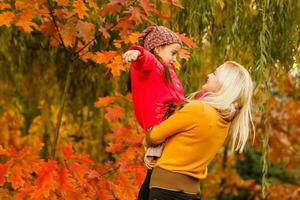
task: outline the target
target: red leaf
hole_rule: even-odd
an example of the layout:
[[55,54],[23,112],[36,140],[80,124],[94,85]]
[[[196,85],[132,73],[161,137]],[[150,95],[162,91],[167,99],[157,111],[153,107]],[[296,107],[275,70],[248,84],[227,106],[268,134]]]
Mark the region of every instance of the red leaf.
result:
[[62,148],[62,149],[64,156],[65,159],[68,160],[72,159],[73,155],[74,152],[71,144],[68,144],[63,147]]
[[81,185],[85,185],[84,184],[86,181],[84,177],[85,177],[85,175],[89,173],[90,169],[89,169],[86,167],[77,163],[71,163],[71,167],[70,168],[72,172]]
[[99,180],[99,188],[96,192],[99,200],[113,200],[115,199],[109,191],[111,183],[107,180],[102,178],[102,179]]
[[55,180],[54,175],[55,177],[55,170],[57,170],[57,162],[52,160],[49,161],[43,165],[39,173],[39,176],[36,181],[36,185],[40,188],[42,188],[49,184],[52,185],[50,184],[54,184],[50,182]]
[[49,199],[50,193],[55,190],[55,186],[57,183],[57,175],[58,177],[57,170],[58,166],[56,161],[51,160],[44,164],[43,164],[41,169],[38,174],[39,174],[39,176],[36,181],[36,185],[38,188],[38,190],[34,192],[34,196],[36,196],[40,198],[40,199],[43,197],[47,199]]
[[135,167],[135,173],[136,181],[139,187],[140,186],[141,186],[144,181],[146,173],[145,167],[143,165],[139,165]]
[[[73,184],[72,184],[69,176],[70,176],[69,170],[64,166],[62,166],[59,171],[59,175],[58,180],[60,188],[60,192],[61,192],[63,197],[69,197],[69,198],[70,199],[76,199],[76,190]],[[70,198],[70,197],[74,197],[72,198]]]
[[112,153],[116,153],[122,150],[123,150],[124,147],[122,143],[118,143],[114,144],[110,144],[108,145],[110,146],[106,147],[106,151]]
[[4,183],[5,179],[4,178],[6,174],[7,170],[7,167],[5,165],[1,164],[0,165],[0,185],[1,187]]
[[87,156],[89,155],[76,155],[78,156],[73,156],[73,160],[82,162],[83,163],[94,165],[96,164]]

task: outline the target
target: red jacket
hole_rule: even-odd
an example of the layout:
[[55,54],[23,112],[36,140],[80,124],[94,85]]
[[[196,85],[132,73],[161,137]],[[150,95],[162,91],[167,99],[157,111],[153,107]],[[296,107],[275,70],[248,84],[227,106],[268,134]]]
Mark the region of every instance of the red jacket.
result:
[[172,65],[167,66],[171,76],[171,82],[168,84],[164,74],[164,67],[154,55],[142,47],[138,46],[132,46],[129,50],[139,50],[141,53],[137,60],[131,63],[131,81],[132,95],[134,110],[136,117],[138,122],[145,131],[160,123],[164,120],[168,102],[179,103],[183,102],[184,98],[184,93],[183,88],[176,74]]

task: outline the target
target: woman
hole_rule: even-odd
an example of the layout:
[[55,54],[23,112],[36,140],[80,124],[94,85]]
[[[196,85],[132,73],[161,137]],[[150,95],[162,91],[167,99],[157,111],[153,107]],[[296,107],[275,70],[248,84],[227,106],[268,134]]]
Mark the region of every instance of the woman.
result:
[[253,126],[250,109],[253,88],[251,78],[248,72],[244,67],[237,63],[232,61],[228,61],[218,67],[214,73],[208,75],[208,80],[202,89],[207,92],[203,95],[195,93],[190,96],[192,100],[168,119],[152,129],[150,133],[146,135],[144,143],[146,147],[158,145],[165,142],[165,146],[161,156],[156,163],[151,176],[149,200],[196,199],[200,199],[200,180],[207,176],[207,167],[226,140],[227,136],[232,137],[232,148],[241,152],[246,144],[251,126]]

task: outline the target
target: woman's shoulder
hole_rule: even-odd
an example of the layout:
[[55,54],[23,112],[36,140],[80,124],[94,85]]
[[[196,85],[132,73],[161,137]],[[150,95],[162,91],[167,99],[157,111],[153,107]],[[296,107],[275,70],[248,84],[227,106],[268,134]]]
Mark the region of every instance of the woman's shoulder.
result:
[[207,105],[204,103],[198,100],[190,100],[192,101],[188,101],[184,106],[183,109],[187,110],[196,111],[203,111]]
[[189,102],[185,104],[184,108],[187,110],[189,110],[195,113],[201,114],[202,116],[206,113],[210,115],[213,114],[217,114],[217,113],[216,109],[215,109],[206,103],[199,100],[193,100],[189,101]]

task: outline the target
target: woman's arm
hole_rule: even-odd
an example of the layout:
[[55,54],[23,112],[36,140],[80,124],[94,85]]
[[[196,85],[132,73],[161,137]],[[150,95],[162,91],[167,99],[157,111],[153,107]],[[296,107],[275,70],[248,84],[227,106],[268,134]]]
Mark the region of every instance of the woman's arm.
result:
[[197,116],[193,110],[194,109],[195,109],[194,103],[187,103],[182,109],[178,111],[160,124],[154,127],[153,128],[150,132],[146,134],[145,141],[147,146],[154,146],[158,145],[162,143],[169,137],[184,131],[190,130],[196,126],[195,119]]

